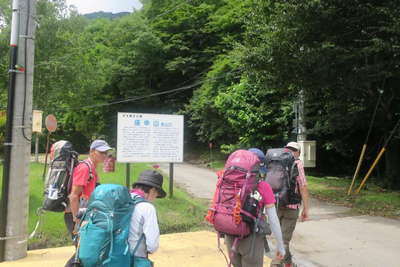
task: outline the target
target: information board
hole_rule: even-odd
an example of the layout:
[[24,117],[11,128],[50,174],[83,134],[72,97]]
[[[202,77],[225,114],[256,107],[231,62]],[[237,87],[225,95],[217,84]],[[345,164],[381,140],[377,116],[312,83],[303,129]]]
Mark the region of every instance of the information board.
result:
[[117,140],[117,162],[183,162],[183,146],[184,120],[182,115],[147,114],[145,113],[118,113]]

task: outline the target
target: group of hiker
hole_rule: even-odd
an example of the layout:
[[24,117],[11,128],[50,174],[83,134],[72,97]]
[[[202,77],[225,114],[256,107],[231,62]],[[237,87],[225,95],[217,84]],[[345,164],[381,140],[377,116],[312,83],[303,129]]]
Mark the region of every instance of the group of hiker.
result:
[[[154,266],[147,256],[158,249],[160,233],[155,206],[151,202],[157,198],[164,198],[166,194],[162,187],[163,183],[163,175],[155,170],[144,170],[130,190],[120,185],[99,185],[96,168],[107,159],[111,148],[105,140],[96,140],[91,143],[88,158],[80,162],[68,141],[59,141],[52,146],[53,159],[46,180],[45,199],[43,209],[51,211],[64,211],[64,218],[67,229],[74,241],[76,252],[68,261],[65,266],[130,266],[141,267]],[[276,254],[270,266],[279,267],[287,267],[294,266],[289,246],[299,215],[302,221],[309,219],[309,210],[307,185],[302,162],[298,159],[301,152],[299,144],[295,142],[289,142],[283,149],[269,149],[265,155],[260,149],[254,148],[235,151],[228,157],[224,169],[219,171],[216,189],[206,220],[212,224],[220,237],[224,237],[229,257],[228,265],[238,266],[263,266],[264,252],[270,249],[265,235],[273,234],[277,244]],[[301,204],[303,208],[300,214]]]
[[284,148],[276,149],[269,149],[265,155],[260,149],[254,148],[247,150],[237,150],[229,156],[222,171],[218,173],[218,180],[214,197],[206,218],[215,228],[219,237],[224,237],[229,255],[229,261],[228,266],[232,265],[238,267],[263,266],[264,258],[264,251],[270,251],[266,236],[272,232],[276,240],[277,246],[277,252],[271,263],[271,267],[292,267],[296,265],[293,261],[289,246],[300,212],[301,205],[303,205],[300,218],[303,222],[309,218],[309,209],[307,185],[303,164],[299,158],[301,151],[300,145],[296,142],[289,142]]

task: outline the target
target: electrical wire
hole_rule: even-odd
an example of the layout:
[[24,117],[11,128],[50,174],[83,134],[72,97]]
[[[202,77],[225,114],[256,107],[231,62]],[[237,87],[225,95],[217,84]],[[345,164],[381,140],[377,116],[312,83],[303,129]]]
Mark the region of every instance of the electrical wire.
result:
[[[372,130],[372,129],[376,116],[379,105],[380,104],[383,93],[383,91],[381,90],[377,92],[379,93],[379,95],[378,99],[376,103],[375,107],[370,123],[369,127],[364,144],[367,144],[369,139],[370,134]],[[385,78],[384,81],[386,80]],[[384,82],[383,85],[384,87]]]
[[[120,100],[116,100],[111,102],[98,104],[90,105],[79,107],[66,108],[64,111],[82,109],[87,109],[101,107],[109,106],[122,103],[133,102],[139,100],[156,96],[169,94],[187,90],[198,86],[201,85],[206,82],[220,79],[226,77],[226,75],[242,71],[241,69],[236,69],[238,70],[227,72],[229,73],[212,78],[206,79],[202,81],[196,82],[190,85],[185,86],[164,91],[150,94],[142,96],[138,96],[130,98]],[[236,78],[241,76],[239,75],[238,75],[234,77]]]
[[150,22],[154,21],[158,18],[170,13],[174,11],[180,7],[181,6],[190,2],[189,0],[187,1],[185,1],[177,5],[169,10],[166,11],[156,16],[149,20]]
[[24,69],[25,67],[24,74],[24,95],[23,102],[22,123],[22,127],[21,127],[23,138],[29,142],[31,142],[31,138],[30,140],[26,135],[25,130],[25,116],[26,108],[27,88],[28,87],[27,80],[28,77],[27,72],[28,67],[27,64],[27,53],[28,41],[29,35],[28,37],[29,31],[29,24],[31,13],[31,0],[28,0],[27,7],[27,12],[25,28],[24,45]]

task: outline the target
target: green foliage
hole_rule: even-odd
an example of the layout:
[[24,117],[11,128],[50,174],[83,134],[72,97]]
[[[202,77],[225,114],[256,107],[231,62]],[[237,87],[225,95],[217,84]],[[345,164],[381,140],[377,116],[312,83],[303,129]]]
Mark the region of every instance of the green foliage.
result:
[[[368,126],[370,117],[378,96],[377,88],[384,90],[382,105],[379,110],[377,123],[374,128],[376,134],[381,135],[387,133],[397,120],[393,116],[400,111],[395,102],[400,96],[395,88],[399,71],[399,17],[395,15],[399,10],[394,0],[378,4],[373,1],[360,2],[332,1],[256,1],[258,7],[263,7],[255,10],[256,15],[249,25],[248,43],[257,47],[249,50],[248,64],[253,66],[258,78],[269,85],[284,90],[290,90],[295,94],[302,88],[306,93],[309,129],[312,134],[323,138],[323,144],[326,148],[333,147],[344,154],[348,154],[353,147],[350,141],[357,138]],[[391,123],[382,123],[387,120]],[[336,136],[345,136],[340,139]],[[357,144],[361,144],[361,139]]]
[[[332,162],[321,164],[326,167],[340,165],[349,161],[356,161],[359,149],[365,137],[378,96],[378,89],[384,91],[372,132],[370,143],[380,147],[399,118],[400,110],[396,104],[400,99],[400,94],[396,87],[400,71],[399,58],[400,39],[399,16],[399,8],[395,1],[351,1],[268,1],[254,0],[253,16],[248,20],[245,45],[247,49],[245,61],[248,69],[254,74],[255,82],[285,92],[295,98],[301,89],[305,93],[308,136],[318,140],[321,155],[326,157],[323,161],[337,152],[339,156]],[[387,170],[395,169],[391,153],[386,156]],[[389,174],[396,182],[389,185],[399,187],[399,172]],[[388,148],[399,152],[399,144],[392,142]]]

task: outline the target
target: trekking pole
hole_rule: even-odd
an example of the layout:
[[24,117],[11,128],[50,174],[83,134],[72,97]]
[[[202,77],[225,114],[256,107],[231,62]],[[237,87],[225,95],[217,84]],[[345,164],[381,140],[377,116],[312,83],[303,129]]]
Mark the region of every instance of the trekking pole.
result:
[[77,242],[76,250],[74,258],[74,262],[71,264],[74,264],[72,265],[77,267],[81,266],[80,263],[79,256],[80,240],[78,236],[76,238],[78,239]]
[[75,223],[73,231],[74,236],[74,240],[76,251],[75,250],[74,261],[72,262],[72,266],[77,267],[81,266],[79,258],[80,239],[79,232],[81,221],[82,220],[84,219],[84,214],[80,214],[80,216],[78,212],[79,222],[80,223]]
[[377,157],[370,168],[368,172],[362,181],[356,192],[357,195],[366,182],[372,172],[382,156],[386,150],[386,148],[393,136],[397,129],[400,124],[400,118],[397,123],[393,129],[390,135],[386,141],[384,145],[380,151]]

